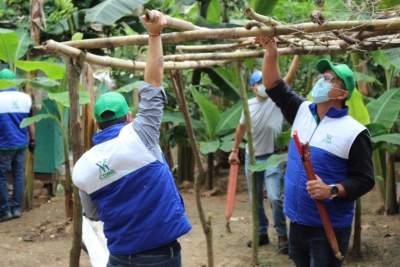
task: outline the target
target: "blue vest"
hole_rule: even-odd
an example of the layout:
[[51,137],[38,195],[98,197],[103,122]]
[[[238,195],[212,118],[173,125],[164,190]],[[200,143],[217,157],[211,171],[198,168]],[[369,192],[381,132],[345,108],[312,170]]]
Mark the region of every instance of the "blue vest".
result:
[[21,129],[19,126],[23,119],[28,117],[31,109],[32,103],[30,96],[27,94],[20,92],[15,88],[11,88],[4,90],[0,90],[0,150],[9,150],[22,148],[28,146],[28,137],[27,126]]
[[121,129],[118,136],[95,146],[81,157],[73,169],[73,180],[75,185],[88,193],[93,201],[98,205],[98,215],[100,220],[104,222],[104,233],[107,239],[107,245],[111,254],[133,254],[165,245],[190,231],[191,226],[185,214],[183,201],[176,187],[171,173],[168,164],[159,162],[150,152],[133,129],[131,123]]
[[[329,109],[326,115],[318,125],[315,118],[316,112],[316,104],[306,101],[301,104],[297,113],[292,127],[292,131],[297,130],[301,143],[309,142],[310,148],[311,162],[314,168],[315,174],[319,176],[327,185],[339,183],[348,177],[348,159],[350,149],[356,137],[366,128],[348,115],[348,109],[337,110],[333,108]],[[287,168],[284,179],[285,183],[285,198],[284,213],[293,222],[304,225],[319,227],[323,227],[322,221],[316,205],[316,201],[310,197],[306,188],[307,176],[293,139],[291,138],[288,155]],[[342,228],[350,226],[352,223],[354,212],[354,202],[348,202],[346,198],[325,199],[324,201],[329,217],[334,228]]]

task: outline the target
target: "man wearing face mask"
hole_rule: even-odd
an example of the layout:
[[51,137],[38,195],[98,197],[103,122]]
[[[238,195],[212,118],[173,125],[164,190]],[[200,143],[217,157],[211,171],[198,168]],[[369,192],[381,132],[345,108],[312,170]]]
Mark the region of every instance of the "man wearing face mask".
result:
[[292,137],[290,142],[286,173],[284,178],[285,190],[284,213],[291,220],[289,238],[289,254],[297,267],[324,266],[341,266],[342,262],[335,258],[326,235],[321,218],[314,199],[323,200],[339,245],[339,250],[344,257],[347,251],[351,232],[351,227],[354,214],[354,201],[371,190],[374,185],[371,139],[368,130],[349,115],[345,101],[350,98],[356,86],[353,73],[346,64],[335,65],[327,59],[321,59],[315,64],[319,74],[312,90],[313,102],[308,101],[299,95],[280,78],[277,47],[273,37],[255,38],[266,50],[263,62],[263,83],[269,96],[281,110],[283,115],[292,126],[292,131],[297,130],[301,143],[309,142],[311,158],[317,180],[309,182]]
[[[252,126],[256,162],[265,162],[269,157],[275,153],[280,153],[276,150],[275,141],[277,135],[281,132],[282,128],[283,117],[279,109],[266,94],[264,85],[262,83],[262,72],[258,70],[251,75],[250,82],[251,89],[257,96],[249,100],[248,102]],[[269,244],[268,229],[269,221],[265,212],[264,201],[263,186],[265,181],[268,196],[268,200],[271,206],[275,230],[278,236],[278,248],[284,252],[288,251],[288,243],[286,221],[285,215],[283,213],[283,201],[280,194],[281,190],[282,165],[255,173],[257,184],[257,200],[259,220],[259,246]],[[237,128],[233,147],[229,159],[229,164],[241,164],[238,156],[239,146],[246,131],[246,123],[243,111],[240,122]],[[295,56],[290,68],[288,74],[285,78],[286,82],[291,83],[298,66],[298,56]],[[247,168],[249,161],[249,153],[247,144],[246,148],[245,165],[248,189],[251,202],[251,189],[250,172]],[[252,247],[252,239],[247,242],[248,247]]]

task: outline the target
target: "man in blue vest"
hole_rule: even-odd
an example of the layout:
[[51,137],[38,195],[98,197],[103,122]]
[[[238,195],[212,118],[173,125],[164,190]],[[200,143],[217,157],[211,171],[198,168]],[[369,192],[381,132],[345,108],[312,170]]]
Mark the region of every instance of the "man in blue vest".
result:
[[354,201],[371,190],[375,184],[374,179],[372,160],[372,148],[370,135],[367,129],[350,116],[345,101],[350,98],[356,86],[353,73],[346,64],[335,65],[327,59],[320,59],[315,66],[319,73],[317,81],[312,90],[313,102],[308,101],[299,95],[281,79],[278,64],[278,53],[274,37],[255,38],[266,50],[262,66],[263,76],[263,83],[266,88],[266,92],[281,110],[284,116],[292,126],[292,132],[297,130],[301,143],[309,142],[310,147],[311,161],[314,168],[317,180],[308,182],[307,176],[293,139],[290,142],[286,173],[284,178],[285,186],[284,213],[291,220],[289,235],[289,254],[297,267],[324,266],[341,266],[342,262],[333,255],[315,200],[323,200],[339,246],[339,250],[343,256],[347,253],[351,231],[351,227],[354,214]]
[[[7,221],[11,219],[20,218],[21,214],[20,212],[24,189],[24,167],[26,151],[27,146],[32,154],[35,147],[35,132],[34,123],[21,129],[19,126],[23,119],[32,115],[32,102],[30,96],[24,92],[19,92],[17,88],[12,87],[4,90],[0,90],[0,222]],[[12,200],[9,206],[8,196],[7,179],[7,174],[10,167],[11,167],[13,186]],[[9,80],[15,80],[15,75],[10,69],[3,69],[0,73],[0,79]]]
[[73,182],[79,188],[85,215],[90,219],[104,221],[104,232],[110,254],[107,266],[140,266],[181,267],[181,248],[177,238],[189,232],[191,226],[185,214],[183,201],[176,187],[168,165],[158,144],[160,134],[159,129],[161,122],[166,95],[162,87],[163,67],[163,53],[160,33],[166,25],[166,20],[160,12],[154,11],[155,19],[151,24],[143,15],[143,22],[149,33],[148,51],[144,76],[145,81],[139,88],[140,100],[138,114],[133,121],[126,101],[121,94],[114,92],[105,93],[96,101],[94,109],[95,124],[101,131],[93,136],[94,147],[83,155],[76,164],[73,170]]

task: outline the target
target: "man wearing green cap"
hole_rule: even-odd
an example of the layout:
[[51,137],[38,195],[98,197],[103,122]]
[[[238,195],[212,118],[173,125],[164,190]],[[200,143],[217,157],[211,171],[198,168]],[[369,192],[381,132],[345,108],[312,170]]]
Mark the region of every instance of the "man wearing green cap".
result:
[[315,200],[322,200],[325,206],[337,240],[340,251],[344,257],[347,251],[351,232],[351,227],[354,214],[354,201],[371,190],[374,185],[374,178],[372,160],[372,148],[370,136],[368,130],[349,115],[345,101],[350,98],[356,86],[353,73],[346,64],[334,65],[327,59],[322,59],[316,63],[319,74],[311,93],[315,102],[308,101],[299,95],[281,79],[278,64],[278,52],[274,37],[255,38],[266,50],[262,66],[263,78],[263,83],[269,96],[281,110],[284,116],[292,126],[292,133],[296,130],[302,144],[308,142],[310,147],[311,162],[314,168],[317,180],[309,181],[293,139],[291,139],[288,154],[287,168],[284,179],[285,185],[284,214],[290,219],[289,244],[289,254],[297,267],[341,266],[342,262],[335,257],[329,243]]
[[[35,132],[34,123],[27,127],[21,128],[19,126],[23,119],[32,116],[32,102],[30,96],[24,92],[19,92],[17,88],[12,87],[4,90],[0,90],[0,222],[18,218],[21,216],[20,210],[24,191],[24,167],[26,151],[27,146],[32,154],[35,147]],[[8,198],[7,175],[9,167],[11,167],[13,186],[12,202],[9,204]],[[3,69],[0,73],[0,79],[7,80],[15,80],[15,75],[10,69]]]
[[79,189],[85,215],[90,219],[104,221],[104,231],[110,256],[107,266],[140,266],[181,267],[181,248],[177,239],[189,231],[191,226],[186,216],[183,201],[175,185],[174,180],[164,156],[158,144],[160,134],[159,129],[161,122],[166,95],[162,86],[163,68],[163,53],[160,33],[166,25],[166,20],[160,12],[153,11],[155,19],[152,23],[148,22],[146,16],[141,17],[149,33],[149,41],[144,78],[145,82],[139,88],[140,100],[138,114],[133,121],[126,101],[121,94],[114,92],[104,94],[96,101],[94,109],[95,124],[101,131],[93,136],[94,147],[83,155],[75,165],[73,171],[73,182]]

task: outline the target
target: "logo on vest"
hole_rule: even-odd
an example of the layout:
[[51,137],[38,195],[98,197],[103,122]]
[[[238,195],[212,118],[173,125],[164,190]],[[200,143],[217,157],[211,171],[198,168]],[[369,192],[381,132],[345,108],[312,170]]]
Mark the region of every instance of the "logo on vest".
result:
[[12,101],[12,104],[11,109],[14,110],[19,110],[18,102],[16,101]]
[[322,140],[324,142],[330,144],[332,143],[332,140],[333,136],[329,134],[327,134],[326,138]]
[[102,180],[109,178],[115,174],[116,174],[116,171],[112,169],[110,169],[106,163],[107,158],[102,161],[100,161],[97,163],[96,164],[99,168],[99,174],[100,172],[99,179]]

